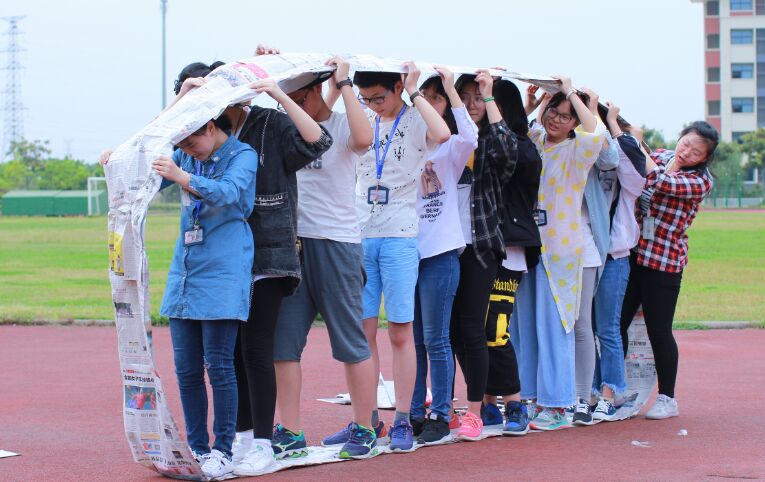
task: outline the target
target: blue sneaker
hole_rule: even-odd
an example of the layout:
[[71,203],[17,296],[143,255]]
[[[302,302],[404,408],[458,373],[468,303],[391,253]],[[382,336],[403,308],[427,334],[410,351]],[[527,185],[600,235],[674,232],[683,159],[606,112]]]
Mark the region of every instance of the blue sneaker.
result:
[[308,455],[307,446],[303,431],[295,433],[279,424],[275,426],[272,438],[271,445],[276,459],[293,458],[303,457]]
[[482,404],[480,412],[481,418],[484,426],[498,425],[502,425],[504,421],[502,414],[497,406],[497,405],[489,403],[490,404]]
[[[336,433],[323,439],[321,443],[324,447],[342,446],[351,439],[353,422],[352,421],[348,426]],[[377,444],[386,444],[389,442],[388,433],[384,422],[380,420],[374,429],[376,436]]]
[[609,400],[601,397],[599,399],[596,407],[592,414],[593,420],[609,421],[613,421],[617,419],[616,413],[617,411],[613,403]]
[[338,457],[341,459],[364,459],[373,457],[380,454],[380,450],[377,446],[376,439],[377,438],[374,430],[352,423],[349,428],[350,432],[350,438],[343,446],[340,451]]
[[389,447],[392,452],[412,452],[416,449],[414,442],[413,429],[408,420],[400,420],[390,429],[390,443]]
[[527,434],[529,430],[529,420],[527,406],[521,402],[515,401],[508,401],[505,406],[505,411],[507,420],[503,428],[503,435],[514,436],[521,436]]

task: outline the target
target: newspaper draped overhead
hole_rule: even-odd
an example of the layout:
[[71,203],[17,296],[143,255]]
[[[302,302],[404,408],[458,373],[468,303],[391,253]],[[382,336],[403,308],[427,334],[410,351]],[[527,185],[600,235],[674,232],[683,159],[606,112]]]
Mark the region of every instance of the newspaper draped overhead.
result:
[[[224,111],[227,106],[249,101],[257,94],[248,86],[253,82],[269,77],[277,80],[284,91],[289,92],[299,89],[321,76],[326,77],[333,68],[324,65],[330,54],[307,53],[259,56],[221,66],[209,75],[204,85],[191,91],[172,107],[161,114],[114,151],[105,169],[109,196],[108,235],[110,273],[124,396],[123,408],[125,431],[135,461],[168,477],[192,480],[205,480],[168,408],[166,394],[152,358],[148,291],[149,266],[145,248],[145,224],[148,205],[160,187],[161,179],[151,168],[152,161],[160,155],[171,155],[173,146]],[[347,55],[352,70],[402,72],[402,60],[362,55]],[[533,83],[551,91],[557,91],[558,82],[550,77],[491,70],[492,75]],[[416,62],[425,77],[435,73],[432,62]],[[476,67],[450,67],[456,74],[475,73]]]

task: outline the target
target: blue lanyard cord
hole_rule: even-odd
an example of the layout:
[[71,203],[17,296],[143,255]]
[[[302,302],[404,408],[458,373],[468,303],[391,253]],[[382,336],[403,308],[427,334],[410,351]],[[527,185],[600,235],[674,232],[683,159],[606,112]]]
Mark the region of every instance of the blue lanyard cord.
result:
[[388,141],[385,147],[381,159],[380,154],[380,144],[379,133],[380,115],[376,116],[375,125],[375,133],[374,144],[376,160],[376,178],[378,183],[382,176],[382,172],[385,160],[389,149],[393,141],[398,124],[407,109],[407,105],[405,103],[395,120],[389,135]]
[[[192,213],[192,219],[194,225],[198,225],[199,215],[201,208],[202,202],[202,200],[195,201],[194,207]],[[202,174],[202,163],[196,159],[196,175],[199,176]],[[212,176],[214,172],[216,166],[216,162],[212,162],[212,167],[208,173],[204,177]]]

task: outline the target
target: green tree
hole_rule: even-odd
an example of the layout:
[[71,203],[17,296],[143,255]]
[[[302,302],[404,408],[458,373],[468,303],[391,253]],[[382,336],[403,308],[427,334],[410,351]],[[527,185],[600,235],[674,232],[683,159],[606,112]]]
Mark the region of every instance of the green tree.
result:
[[644,125],[640,128],[643,130],[643,141],[653,150],[662,148],[665,149],[675,149],[676,141],[672,140],[668,141],[666,140],[662,131],[657,129],[651,128]]
[[87,178],[91,175],[89,167],[83,161],[68,159],[49,159],[45,162],[44,167],[37,181],[37,188],[47,190],[74,190],[87,188]]
[[720,142],[717,147],[711,169],[716,177],[724,179],[742,179],[744,170],[744,156],[741,147],[738,143],[732,143]]
[[747,167],[751,167],[758,170],[758,176],[763,189],[765,189],[765,129],[761,128],[743,135],[740,140],[742,152],[747,155]]

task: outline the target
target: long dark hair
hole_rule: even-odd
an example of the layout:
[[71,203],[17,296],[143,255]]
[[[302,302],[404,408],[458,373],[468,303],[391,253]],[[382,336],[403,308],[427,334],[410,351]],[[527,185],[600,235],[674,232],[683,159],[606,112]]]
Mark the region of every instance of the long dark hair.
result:
[[220,66],[225,65],[225,63],[221,61],[216,61],[209,65],[201,62],[195,62],[188,65],[182,69],[174,83],[174,91],[177,96],[179,93],[183,82],[189,78],[204,77]]
[[458,133],[456,122],[452,109],[452,105],[444,88],[442,78],[438,75],[434,75],[425,80],[419,90],[424,91],[432,87],[438,95],[440,95],[446,99],[447,107],[444,113],[443,118],[453,135]]
[[526,137],[528,134],[528,122],[527,117],[520,92],[517,86],[512,81],[501,79],[494,82],[492,91],[503,118],[512,131],[518,136]]

